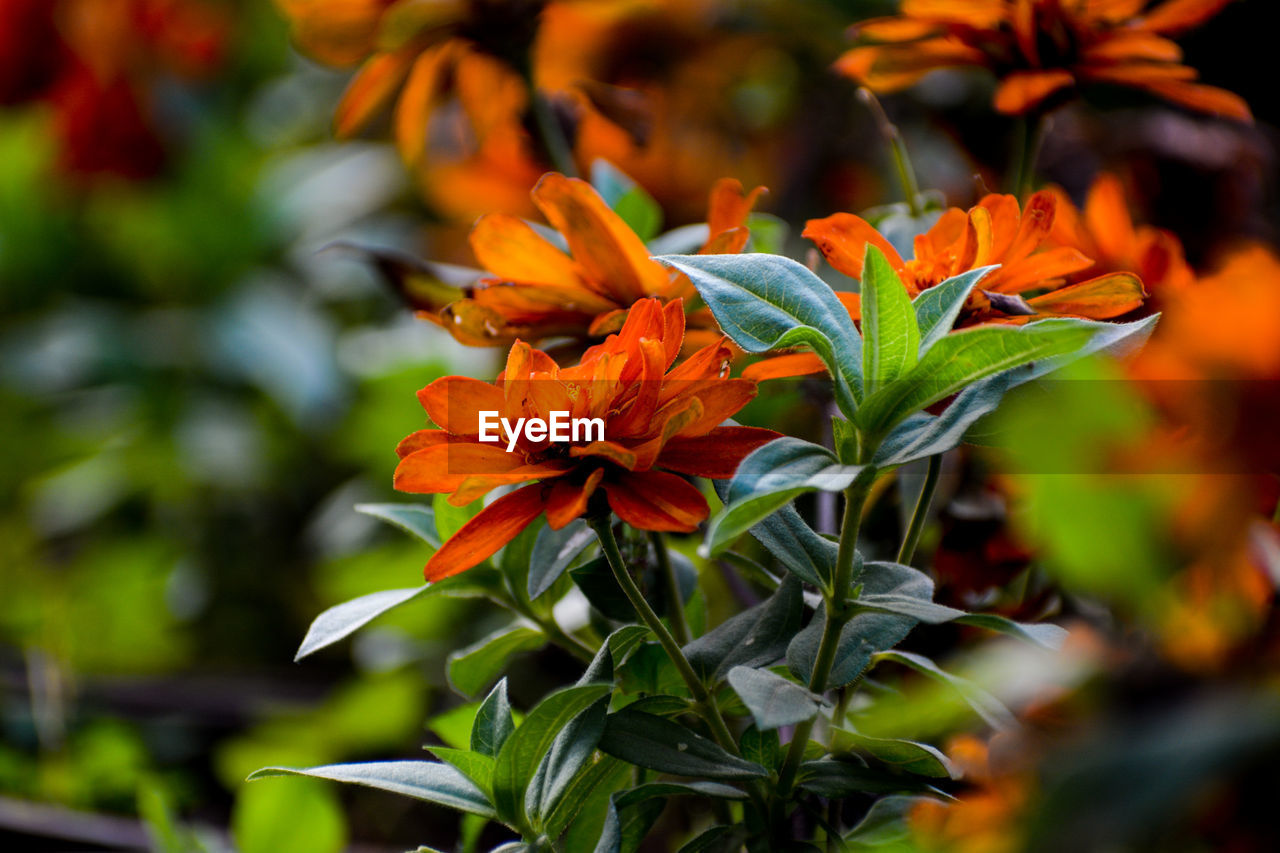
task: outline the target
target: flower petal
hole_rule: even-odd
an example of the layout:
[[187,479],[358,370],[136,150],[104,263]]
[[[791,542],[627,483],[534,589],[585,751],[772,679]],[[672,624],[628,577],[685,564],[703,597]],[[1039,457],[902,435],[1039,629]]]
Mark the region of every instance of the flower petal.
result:
[[861,279],[865,245],[869,243],[882,250],[894,270],[900,270],[905,264],[897,251],[876,229],[860,217],[847,213],[838,213],[822,219],[809,220],[801,236],[815,242],[829,264],[839,272],[856,279]]
[[554,530],[560,530],[575,519],[580,517],[586,512],[590,499],[604,476],[604,468],[595,468],[582,483],[574,483],[565,479],[558,480],[552,485],[547,502],[546,511],[549,526]]
[[571,290],[583,288],[584,284],[572,259],[541,236],[526,222],[516,217],[503,214],[489,214],[478,220],[470,235],[470,245],[479,264],[498,278],[518,283],[533,284],[550,284]]
[[432,422],[442,430],[453,435],[472,436],[479,434],[479,412],[484,411],[502,412],[505,408],[505,400],[503,390],[495,385],[465,376],[448,376],[437,379],[417,393],[418,399]]
[[998,87],[994,101],[995,110],[1005,114],[1018,115],[1028,112],[1038,106],[1051,95],[1074,84],[1074,77],[1070,72],[1063,70],[1049,70],[1045,71],[1024,71],[1014,72],[1006,76]]
[[334,135],[339,138],[347,138],[357,133],[393,99],[419,54],[419,48],[415,46],[391,52],[376,54],[367,61],[352,79],[340,100],[334,114]]
[[534,201],[552,225],[565,236],[574,258],[592,282],[622,305],[633,303],[649,295],[660,293],[666,288],[669,278],[667,269],[651,259],[644,243],[586,182],[550,172],[541,179],[533,192]]
[[467,441],[430,445],[409,454],[400,460],[394,475],[394,488],[399,491],[414,493],[452,493],[470,476],[507,473],[526,464],[522,454],[508,453],[498,444],[483,444]]
[[732,477],[742,459],[758,447],[777,438],[780,434],[768,429],[740,426],[726,426],[717,428],[702,436],[690,438],[678,436],[668,442],[659,456],[656,465],[661,468],[683,474],[719,479],[726,479]]
[[531,484],[498,499],[472,518],[433,554],[423,570],[427,582],[436,582],[464,571],[475,566],[496,552],[512,540],[543,512],[544,504],[543,494],[544,486],[540,484]]
[[1084,282],[1059,289],[1027,300],[1028,304],[1041,314],[1067,314],[1099,319],[1110,319],[1140,308],[1146,295],[1141,279],[1131,273],[1111,273]]
[[622,521],[638,529],[661,531],[692,532],[710,513],[704,496],[691,484],[675,474],[651,470],[624,473],[615,480],[602,483],[610,505]]
[[825,363],[814,353],[805,352],[803,353],[787,354],[764,359],[747,366],[741,374],[743,378],[758,382],[771,379],[796,377],[824,373],[826,369]]

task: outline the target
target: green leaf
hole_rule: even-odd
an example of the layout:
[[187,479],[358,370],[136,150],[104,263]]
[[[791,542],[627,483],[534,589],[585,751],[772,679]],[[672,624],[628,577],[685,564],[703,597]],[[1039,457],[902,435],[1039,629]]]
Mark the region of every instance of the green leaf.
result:
[[739,826],[731,826],[717,825],[709,828],[679,848],[678,853],[734,853],[742,849],[742,845],[747,836],[746,830]]
[[478,787],[456,769],[444,764],[422,761],[387,761],[328,765],[303,769],[276,767],[263,768],[250,775],[248,781],[275,776],[304,776],[361,785],[395,793],[490,818],[496,817],[494,810]]
[[880,467],[895,466],[946,452],[965,440],[975,422],[996,409],[1007,392],[1017,386],[1046,375],[1084,356],[1103,352],[1119,355],[1136,348],[1149,336],[1157,320],[1158,316],[1124,324],[1116,324],[1079,320],[1072,321],[1082,328],[1092,329],[1093,333],[1087,344],[1069,354],[1029,364],[974,383],[959,394],[940,416],[914,414],[894,428],[877,449],[873,462]]
[[770,769],[778,769],[783,761],[783,755],[778,734],[775,730],[762,731],[752,724],[743,733],[740,740],[740,748],[744,759],[754,762]]
[[612,632],[603,643],[577,683],[584,684],[593,682],[602,683],[614,682],[615,672],[645,639],[649,633],[648,628],[638,625],[626,625]]
[[[784,506],[748,530],[787,570],[802,580],[824,589],[828,588],[834,569],[838,545],[820,536],[807,525],[792,506]],[[722,501],[727,501],[729,490],[728,482],[717,480],[712,483]]]
[[643,241],[648,241],[660,232],[662,223],[662,209],[650,194],[615,166],[604,159],[597,159],[591,165],[591,183],[604,200]]
[[433,498],[432,509],[435,520],[438,541],[442,543],[448,541],[462,526],[479,512],[483,507],[483,502],[479,500],[474,501],[467,505],[460,507],[448,503],[449,494],[436,494]]
[[525,793],[543,757],[551,747],[556,737],[569,721],[610,691],[609,685],[590,684],[560,689],[547,696],[533,709],[505,742],[496,759],[493,786],[494,805],[504,820],[521,827],[526,821],[524,809]]
[[447,747],[433,746],[427,749],[439,759],[458,770],[488,796],[491,789],[494,761],[491,756],[468,750],[460,750]]
[[611,801],[600,837],[594,849],[594,853],[634,853],[665,807],[665,801],[646,800],[624,810]]
[[354,508],[357,512],[377,518],[415,536],[435,548],[440,548],[441,541],[432,507],[421,504],[387,503],[385,504],[357,504]]
[[587,765],[595,751],[603,730],[609,699],[605,697],[597,701],[575,717],[558,733],[526,792],[525,803],[526,812],[537,822],[554,808],[579,772]]
[[917,796],[891,795],[876,800],[863,818],[843,839],[844,843],[854,849],[898,849],[915,850],[915,845],[909,843],[912,836],[907,821],[907,815],[925,798]]
[[898,651],[884,651],[875,655],[876,661],[891,661],[904,665],[953,688],[979,715],[990,726],[997,729],[1009,729],[1017,727],[1016,720],[1010,711],[996,698],[971,681],[948,673],[927,657],[913,653]]
[[716,780],[737,780],[755,778],[768,775],[764,768],[730,754],[713,742],[668,719],[628,708],[624,708],[606,719],[605,731],[598,746],[602,751],[641,767],[674,774]]
[[741,462],[728,488],[725,507],[711,523],[702,551],[709,556],[721,552],[733,541],[801,494],[815,490],[842,491],[859,477],[871,476],[866,466],[844,465],[827,448],[792,437],[782,437],[757,448]]
[[861,793],[924,793],[937,791],[933,786],[914,778],[867,767],[861,760],[828,757],[819,760],[803,762],[797,775],[799,787],[825,797],[842,798]]
[[689,795],[732,800],[742,800],[747,798],[747,794],[738,788],[715,782],[688,782],[660,781],[640,785],[615,796],[615,804],[621,809],[650,799]]
[[635,612],[621,587],[618,584],[606,559],[602,555],[568,571],[574,583],[587,599],[589,603],[609,619],[626,622],[635,620]]
[[766,601],[731,617],[715,629],[694,640],[683,649],[691,665],[705,678],[718,682],[732,668],[739,665],[753,667],[773,664],[785,655],[788,643],[799,627],[803,616],[802,584],[795,577],[787,576],[774,594]]
[[507,678],[502,678],[477,709],[470,733],[470,750],[494,758],[515,728],[507,687]]
[[599,838],[599,825],[593,833],[581,823],[602,823],[613,793],[627,784],[631,780],[633,769],[626,763],[607,755],[597,755],[596,759],[573,779],[563,795],[544,818],[544,830],[550,838],[559,838],[572,824],[574,829],[570,834],[580,831],[592,839]]
[[853,603],[858,609],[895,614],[909,617],[915,620],[931,624],[939,624],[955,620],[966,615],[965,611],[960,610],[909,595],[895,594],[864,594]]
[[[858,677],[869,667],[876,652],[893,648],[906,637],[917,623],[915,618],[885,613],[865,612],[854,616],[843,626],[827,687],[838,687],[849,683]],[[891,595],[931,602],[934,584],[928,576],[912,568],[892,563],[866,562],[859,579],[863,586],[862,595]],[[787,663],[790,670],[802,683],[809,683],[825,623],[825,604],[805,628],[794,637],[787,650]]]
[[748,215],[746,224],[750,233],[749,252],[779,255],[783,253],[790,228],[786,221],[776,216],[766,213],[754,212]]
[[597,542],[596,533],[581,519],[577,519],[557,532],[548,525],[539,529],[532,552],[527,586],[529,598],[533,600],[545,593],[582,552]]
[[979,282],[999,266],[994,265],[975,269],[947,279],[922,291],[912,303],[920,334],[919,352],[922,357],[938,340],[951,331],[958,316],[969,296]]
[[861,321],[864,340],[862,352],[863,362],[862,371],[865,385],[869,394],[902,376],[917,363],[920,344],[920,330],[906,289],[880,249],[867,242],[865,249],[863,275],[861,283]]
[[768,670],[737,666],[728,673],[728,681],[747,707],[755,721],[756,727],[761,730],[770,730],[812,719],[818,713],[818,700],[807,690]]
[[962,615],[955,620],[959,623],[988,629],[1020,638],[1052,650],[1060,649],[1068,634],[1066,629],[1051,623],[1020,623],[996,614],[976,613]]
[[856,733],[840,731],[841,743],[850,743],[879,761],[911,773],[938,778],[954,778],[953,768],[946,756],[933,746],[908,740],[872,737]]
[[295,656],[295,662],[345,638],[383,614],[412,600],[433,594],[437,590],[434,584],[418,587],[374,592],[340,604],[323,611],[312,623]]
[[545,635],[537,629],[522,624],[502,629],[449,656],[447,670],[449,682],[457,692],[470,698],[476,695],[500,676],[512,658],[518,654],[542,648],[546,641]]
[[849,314],[830,287],[804,266],[782,256],[757,254],[732,255],[668,255],[655,258],[687,274],[722,328],[743,349],[754,354],[801,342],[799,338],[789,337],[798,328],[811,329],[815,334],[809,342],[828,367],[835,380],[837,401],[847,416],[852,416],[862,395],[861,356],[862,342]]
[[[346,848],[346,824],[341,807],[333,791],[318,783],[293,782],[248,786],[238,792],[232,819],[232,828],[236,849],[245,853],[337,853]],[[282,820],[281,815],[289,815],[289,821]]]
[[1062,355],[1080,349],[1093,336],[1094,330],[1076,320],[1060,318],[1029,323],[1023,326],[989,325],[962,330],[942,337],[910,372],[867,397],[855,420],[862,430],[874,438],[882,438],[895,425],[913,413],[962,390],[978,380],[1033,361]]

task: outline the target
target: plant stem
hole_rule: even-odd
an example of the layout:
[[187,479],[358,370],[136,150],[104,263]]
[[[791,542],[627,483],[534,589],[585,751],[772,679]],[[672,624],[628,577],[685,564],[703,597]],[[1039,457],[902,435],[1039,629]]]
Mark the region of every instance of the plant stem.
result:
[[570,144],[558,119],[554,113],[549,102],[530,77],[528,81],[528,90],[531,108],[536,125],[551,166],[557,171],[569,177],[578,177]]
[[[846,491],[845,511],[841,531],[833,589],[825,603],[825,620],[822,635],[808,687],[811,692],[820,694],[825,691],[838,648],[842,629],[851,617],[848,596],[853,580],[853,573],[862,512],[868,496],[872,477],[857,479]],[[780,799],[789,796],[816,718],[812,718],[797,725],[779,776],[778,791]]]
[[918,184],[904,140],[898,127],[891,122],[877,98],[869,89],[861,88],[858,92],[859,97],[870,109],[881,133],[889,147],[900,183],[911,215],[918,217],[921,213]]
[[940,476],[942,457],[940,453],[929,457],[925,480],[918,498],[896,559],[899,564],[909,565],[917,547]]
[[1015,127],[1015,141],[1016,159],[1011,192],[1022,202],[1030,191],[1035,178],[1036,164],[1046,125],[1045,117],[1040,113],[1018,117]]
[[664,538],[660,532],[650,530],[649,537],[655,552],[659,569],[663,578],[667,604],[668,616],[672,632],[681,647],[691,642],[691,635],[685,614],[679,580],[673,568]]
[[626,595],[642,622],[654,633],[689,689],[717,743],[727,751],[737,754],[737,747],[711,695],[682,652],[679,644],[648,603],[628,572],[612,530],[609,516],[593,520],[592,525],[600,541],[604,554],[616,580]]

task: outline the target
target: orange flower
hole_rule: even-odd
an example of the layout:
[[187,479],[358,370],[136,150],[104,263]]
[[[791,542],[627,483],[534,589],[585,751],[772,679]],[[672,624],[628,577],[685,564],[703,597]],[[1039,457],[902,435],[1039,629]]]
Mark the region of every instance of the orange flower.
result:
[[1128,271],[1137,274],[1158,301],[1193,284],[1195,276],[1184,255],[1181,242],[1172,232],[1144,225],[1136,226],[1131,217],[1120,180],[1113,175],[1103,173],[1097,178],[1090,190],[1083,210],[1078,210],[1062,190],[1051,188],[1058,201],[1058,208],[1049,240],[1056,245],[1076,248],[1096,263],[1078,275]]
[[[471,245],[478,263],[490,273],[459,299],[443,305],[427,305],[420,315],[446,329],[463,343],[480,346],[505,345],[518,338],[535,342],[552,336],[599,337],[620,329],[630,307],[640,299],[681,300],[688,306],[697,298],[689,279],[652,260],[645,244],[586,182],[551,172],[542,178],[532,193],[533,200],[551,225],[563,235],[571,254],[565,254],[521,219],[502,213],[482,217],[471,233]],[[743,223],[762,187],[745,195],[738,181],[724,178],[712,191],[708,218],[710,235],[702,251],[708,253],[734,253],[742,250],[750,234]],[[718,336],[713,316],[704,308],[689,313],[690,337],[704,343]]]
[[[450,504],[465,505],[501,485],[527,484],[491,503],[459,530],[426,564],[425,577],[433,582],[467,570],[493,554],[544,512],[552,529],[560,529],[578,517],[609,508],[630,526],[650,530],[691,532],[709,513],[701,492],[678,474],[727,479],[745,455],[778,435],[771,430],[720,424],[755,396],[755,382],[726,377],[731,351],[721,340],[673,367],[683,342],[685,315],[681,301],[642,300],[635,305],[619,333],[587,351],[578,365],[562,369],[544,353],[518,340],[510,351],[505,370],[493,384],[458,376],[440,378],[419,392],[419,400],[439,429],[420,430],[401,441],[394,486],[403,492],[450,493]],[[554,442],[519,431],[511,453],[505,449],[508,436],[496,443],[481,442],[482,412],[494,412],[514,424],[519,418],[539,418],[550,424],[554,412],[567,412],[571,418],[598,418],[604,421],[603,438],[585,431],[572,441]]]
[[1221,10],[1231,0],[1172,0],[1151,4],[1141,0],[903,0],[899,17],[868,20],[855,28],[865,43],[847,52],[837,62],[838,70],[878,92],[896,91],[915,83],[931,71],[947,67],[986,67],[1000,78],[994,105],[1002,113],[1023,114],[1042,109],[1048,100],[1089,82],[1135,87],[1191,109],[1250,122],[1250,110],[1244,100],[1227,91],[1195,82],[1197,71],[1181,63],[1181,49],[1167,37],[1194,28]]
[[[949,208],[927,232],[915,237],[913,258],[905,261],[889,240],[863,218],[845,212],[808,222],[802,236],[814,240],[830,265],[847,276],[860,280],[866,245],[874,245],[885,254],[912,298],[949,278],[983,266],[1000,265],[979,283],[958,320],[960,327],[990,322],[1021,323],[1039,316],[1077,316],[1098,319],[1111,319],[1140,307],[1145,296],[1142,281],[1131,272],[1110,273],[1063,287],[1066,278],[1094,266],[1092,260],[1074,247],[1049,245],[1059,200],[1052,192],[1042,191],[1032,196],[1023,211],[1014,196],[990,194],[968,211]],[[758,379],[816,373],[824,369],[818,357],[806,353],[770,359],[750,366],[743,375]],[[856,293],[837,294],[855,320],[860,320],[860,298]]]

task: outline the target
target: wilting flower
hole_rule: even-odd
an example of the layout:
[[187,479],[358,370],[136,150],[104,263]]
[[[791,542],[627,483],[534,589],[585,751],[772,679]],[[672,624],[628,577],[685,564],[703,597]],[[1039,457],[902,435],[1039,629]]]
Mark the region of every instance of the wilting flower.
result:
[[1077,275],[1086,276],[1112,272],[1128,271],[1138,274],[1156,302],[1192,284],[1196,276],[1185,258],[1181,241],[1172,232],[1146,225],[1136,225],[1131,216],[1120,179],[1110,174],[1101,174],[1089,191],[1083,210],[1077,209],[1066,194],[1058,189],[1051,189],[1059,200],[1050,240],[1053,244],[1078,249],[1095,263]]
[[[562,234],[571,254],[561,251],[520,218],[505,214],[491,214],[481,218],[470,235],[474,256],[488,274],[457,299],[442,305],[423,305],[422,317],[441,325],[463,343],[482,346],[505,345],[517,338],[534,342],[550,337],[597,338],[620,329],[631,305],[647,297],[693,306],[698,295],[687,277],[652,260],[646,245],[586,182],[550,172],[533,189],[532,200],[553,227]],[[708,217],[709,233],[703,253],[736,253],[744,247],[750,235],[744,223],[760,188],[745,195],[738,181],[724,178],[712,192]],[[692,342],[705,343],[719,336],[709,309],[692,309],[686,321]]]
[[1199,25],[1225,7],[1230,0],[1168,0],[1158,3],[1128,0],[903,0],[899,16],[866,21],[855,27],[863,42],[837,61],[837,68],[877,92],[897,91],[915,83],[931,71],[948,67],[985,67],[1000,78],[994,105],[1002,113],[1023,114],[1043,108],[1048,101],[1087,83],[1111,84],[1137,88],[1191,109],[1242,120],[1252,120],[1248,105],[1234,93],[1195,82],[1197,71],[1181,63],[1182,51],[1169,37]]
[[[778,435],[769,429],[720,425],[756,395],[755,383],[726,376],[731,350],[722,342],[709,345],[673,368],[683,342],[685,314],[681,302],[647,299],[636,304],[619,333],[587,351],[578,365],[561,369],[548,355],[517,340],[503,372],[493,384],[458,376],[440,378],[419,392],[419,399],[438,429],[421,430],[401,441],[395,486],[405,492],[450,494],[450,504],[466,505],[500,486],[524,484],[485,507],[432,556],[424,570],[432,582],[467,570],[489,557],[545,512],[550,528],[561,529],[574,519],[607,508],[632,527],[663,531],[691,531],[708,516],[708,506],[700,491],[680,475],[728,478],[745,455]],[[551,424],[554,413],[603,421],[603,437],[586,429],[564,442],[520,432],[488,443],[480,438],[494,414],[514,425],[520,418],[539,418]]]
[[[908,260],[872,225],[855,214],[841,213],[808,222],[802,236],[813,240],[833,269],[860,281],[866,245],[874,245],[883,252],[912,298],[947,279],[983,266],[1000,265],[979,282],[956,323],[962,327],[991,322],[1020,323],[1043,316],[1076,316],[1097,319],[1114,318],[1140,307],[1145,295],[1142,282],[1133,272],[1109,273],[1065,286],[1066,279],[1093,266],[1093,260],[1074,247],[1049,245],[1059,201],[1053,193],[1044,190],[1032,196],[1022,210],[1014,196],[990,194],[969,210],[948,208],[928,231],[915,237],[913,256]],[[778,357],[752,365],[744,375],[756,378],[800,375],[824,370],[821,361],[812,353]],[[856,321],[860,319],[860,298],[854,293],[837,294]]]

